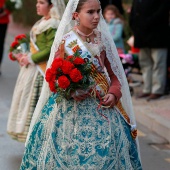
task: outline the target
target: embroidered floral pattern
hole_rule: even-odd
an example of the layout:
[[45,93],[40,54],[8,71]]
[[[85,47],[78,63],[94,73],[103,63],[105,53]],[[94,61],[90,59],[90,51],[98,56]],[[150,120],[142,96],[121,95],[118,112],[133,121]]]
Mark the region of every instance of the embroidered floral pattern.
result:
[[[42,169],[47,170],[51,169],[58,170],[111,170],[130,170],[134,169],[142,170],[138,156],[136,144],[132,138],[130,132],[130,128],[116,109],[107,109],[102,112],[107,116],[111,122],[109,124],[96,110],[97,105],[94,99],[90,98],[78,103],[74,109],[75,102],[74,100],[64,101],[55,109],[56,102],[55,102],[57,95],[52,95],[42,111],[42,115],[38,122],[34,125],[33,131],[28,142],[21,166],[21,170],[35,169],[39,170]],[[44,160],[46,164],[42,164]],[[55,116],[55,121],[52,121]]]

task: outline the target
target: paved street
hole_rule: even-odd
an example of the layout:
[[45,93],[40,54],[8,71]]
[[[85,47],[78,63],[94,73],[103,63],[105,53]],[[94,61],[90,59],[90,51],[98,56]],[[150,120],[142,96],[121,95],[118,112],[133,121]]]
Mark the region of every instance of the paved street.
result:
[[4,61],[2,67],[2,74],[0,78],[0,170],[15,170],[19,169],[19,166],[24,149],[24,144],[13,141],[6,133],[6,127],[8,115],[9,110],[14,87],[16,79],[19,69],[17,63],[13,63],[10,61],[9,61],[7,56],[5,54]]
[[[8,34],[6,42],[5,49],[4,61],[2,67],[2,74],[0,77],[0,170],[18,170],[19,168],[22,157],[24,150],[24,144],[22,143],[17,142],[11,139],[6,132],[6,127],[9,110],[13,92],[13,90],[19,69],[18,65],[16,62],[12,62],[8,59],[7,54],[7,49],[9,44],[12,40],[12,35]],[[139,138],[141,154],[142,161],[144,170],[170,170],[170,146],[167,142],[167,141],[155,134],[145,127],[139,123],[138,122],[139,134]]]

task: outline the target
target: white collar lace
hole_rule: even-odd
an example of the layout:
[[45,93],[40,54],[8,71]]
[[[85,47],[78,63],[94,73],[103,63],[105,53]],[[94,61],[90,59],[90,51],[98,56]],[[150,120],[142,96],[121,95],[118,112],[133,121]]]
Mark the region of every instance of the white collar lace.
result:
[[45,31],[49,29],[50,28],[52,28],[57,29],[59,25],[60,22],[61,21],[55,18],[51,18],[47,20],[43,17],[43,18],[36,22],[32,28],[30,34],[30,35],[35,42],[36,40],[36,35],[40,34]]

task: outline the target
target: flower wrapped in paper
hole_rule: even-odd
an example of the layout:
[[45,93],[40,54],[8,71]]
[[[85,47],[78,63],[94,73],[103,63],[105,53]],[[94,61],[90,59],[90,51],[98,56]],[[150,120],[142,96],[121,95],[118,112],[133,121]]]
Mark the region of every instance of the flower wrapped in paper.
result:
[[9,51],[9,56],[10,60],[14,61],[18,59],[16,58],[19,58],[21,54],[23,54],[29,52],[29,45],[30,41],[29,40],[29,36],[24,34],[22,34],[17,36],[16,36],[13,42],[11,43]]

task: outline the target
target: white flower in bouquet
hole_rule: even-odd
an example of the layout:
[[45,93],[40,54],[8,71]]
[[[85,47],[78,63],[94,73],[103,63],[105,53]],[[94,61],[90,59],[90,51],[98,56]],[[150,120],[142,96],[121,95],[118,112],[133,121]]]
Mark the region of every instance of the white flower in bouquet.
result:
[[20,0],[7,0],[5,5],[8,10],[12,11],[20,9],[22,6],[22,1]]
[[22,6],[22,1],[20,0],[12,0],[10,1],[15,1],[15,7],[16,9],[20,9]]

